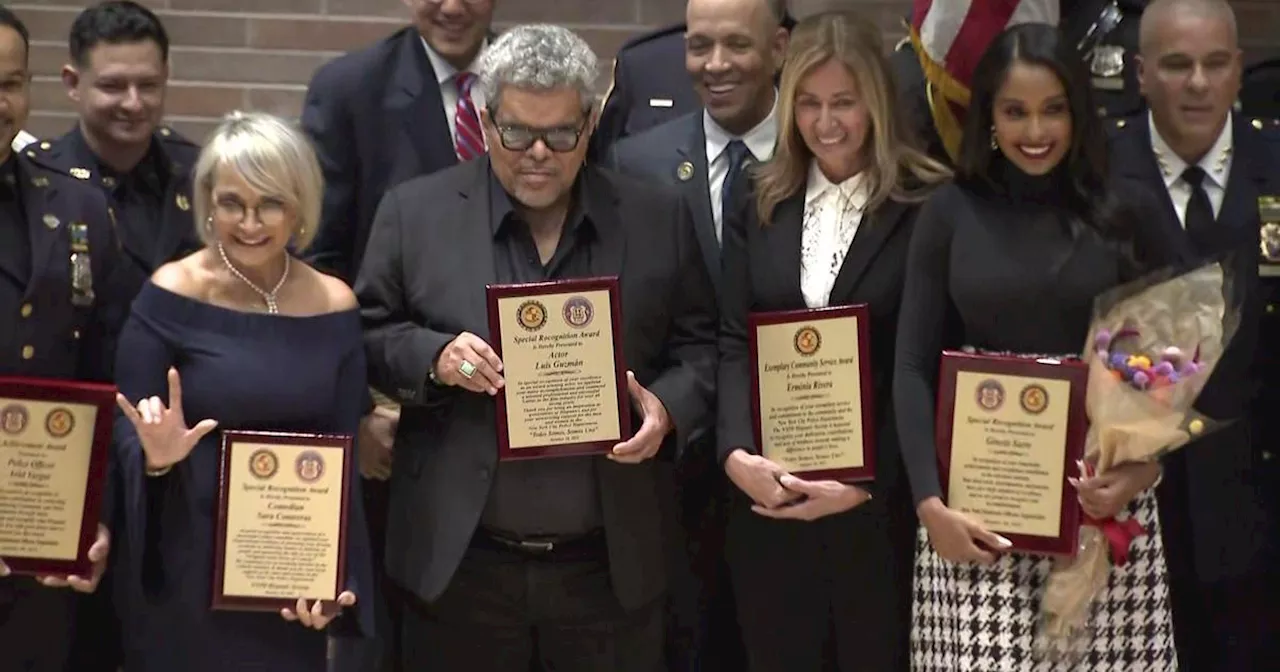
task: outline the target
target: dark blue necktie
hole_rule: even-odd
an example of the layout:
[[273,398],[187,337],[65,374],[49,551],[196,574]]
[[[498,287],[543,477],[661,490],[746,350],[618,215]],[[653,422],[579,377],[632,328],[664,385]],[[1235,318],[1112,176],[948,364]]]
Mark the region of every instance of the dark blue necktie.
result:
[[748,155],[748,147],[740,140],[732,140],[724,150],[728,161],[728,167],[720,190],[721,208],[721,231],[723,228],[723,223],[731,211],[731,198],[733,187]]
[[1212,247],[1215,217],[1209,197],[1203,183],[1207,176],[1204,170],[1198,166],[1190,166],[1183,172],[1181,178],[1191,187],[1191,196],[1188,202],[1184,221],[1185,229],[1196,251],[1204,254]]

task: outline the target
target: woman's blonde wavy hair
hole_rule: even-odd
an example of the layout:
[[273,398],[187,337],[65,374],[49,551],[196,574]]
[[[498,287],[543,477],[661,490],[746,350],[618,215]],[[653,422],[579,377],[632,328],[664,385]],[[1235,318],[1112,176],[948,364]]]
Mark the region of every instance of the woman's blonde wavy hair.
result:
[[771,160],[757,166],[753,173],[759,221],[767,227],[779,203],[805,189],[812,156],[795,123],[795,103],[800,82],[814,70],[833,58],[843,64],[857,82],[862,103],[868,109],[870,126],[864,151],[868,153],[865,171],[870,195],[866,209],[870,212],[887,200],[910,202],[923,200],[935,185],[950,178],[952,171],[916,148],[898,116],[895,81],[886,56],[883,35],[874,23],[854,12],[834,11],[814,15],[799,22],[793,30],[781,78],[778,110],[780,131],[777,146]]

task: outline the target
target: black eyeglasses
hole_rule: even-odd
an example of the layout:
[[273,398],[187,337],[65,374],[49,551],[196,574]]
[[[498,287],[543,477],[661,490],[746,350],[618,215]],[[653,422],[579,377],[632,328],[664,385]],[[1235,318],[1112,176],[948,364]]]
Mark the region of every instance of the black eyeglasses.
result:
[[[586,127],[587,119],[584,119],[575,126],[570,126],[545,129],[538,129],[525,126],[495,124],[501,144],[507,151],[526,151],[540,139],[552,152],[563,153],[573,151],[577,146]],[[492,111],[489,116],[492,120]]]

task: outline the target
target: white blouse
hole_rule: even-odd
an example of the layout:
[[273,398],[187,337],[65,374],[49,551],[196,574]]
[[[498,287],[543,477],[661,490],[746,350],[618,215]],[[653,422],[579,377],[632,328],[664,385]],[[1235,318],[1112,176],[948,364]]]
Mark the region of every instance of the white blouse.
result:
[[831,183],[814,161],[809,168],[802,227],[801,288],[806,305],[810,308],[822,308],[828,305],[830,294],[847,252],[862,220],[868,197],[862,172],[838,184]]

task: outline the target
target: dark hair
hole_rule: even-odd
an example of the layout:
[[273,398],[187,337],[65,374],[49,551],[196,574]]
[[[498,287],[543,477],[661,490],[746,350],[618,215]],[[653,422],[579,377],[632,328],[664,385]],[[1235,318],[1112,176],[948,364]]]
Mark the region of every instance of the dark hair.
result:
[[153,41],[160,49],[163,61],[168,62],[169,40],[166,30],[156,15],[145,7],[130,0],[109,0],[84,10],[78,15],[71,26],[69,40],[70,58],[77,67],[83,67],[87,64],[90,51],[101,43],[121,44]]
[[1082,219],[1085,225],[1108,235],[1124,234],[1116,228],[1123,226],[1107,184],[1107,152],[1106,137],[1092,99],[1090,84],[1083,62],[1074,48],[1056,27],[1047,24],[1027,23],[1008,28],[997,37],[983,54],[973,73],[971,93],[956,170],[957,181],[974,190],[996,195],[1006,195],[1009,187],[999,178],[1006,173],[1003,157],[991,147],[995,97],[1013,66],[1018,63],[1042,66],[1054,72],[1066,90],[1072,122],[1071,145],[1061,164],[1053,169],[1063,188],[1062,199],[1066,208]]
[[0,26],[6,26],[18,33],[22,40],[24,48],[24,62],[29,61],[30,47],[30,39],[29,32],[23,21],[7,7],[0,5]]

